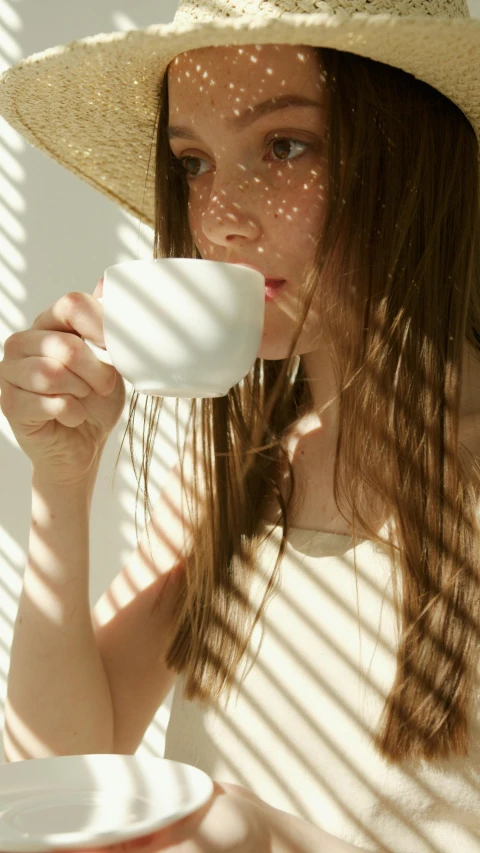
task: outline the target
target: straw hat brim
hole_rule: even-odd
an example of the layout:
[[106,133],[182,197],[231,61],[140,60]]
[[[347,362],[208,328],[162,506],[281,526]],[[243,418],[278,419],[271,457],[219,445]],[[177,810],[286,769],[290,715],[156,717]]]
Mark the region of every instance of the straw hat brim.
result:
[[300,44],[329,47],[358,54],[402,69],[433,86],[459,106],[480,138],[480,20],[437,18],[426,16],[319,14],[287,14],[279,18],[250,17],[226,18],[188,25],[155,25],[142,30],[97,35],[35,54],[4,73],[0,79],[0,114],[33,145],[151,227],[154,222],[154,134],[157,109],[159,84],[169,63],[178,54],[198,48],[236,44]]

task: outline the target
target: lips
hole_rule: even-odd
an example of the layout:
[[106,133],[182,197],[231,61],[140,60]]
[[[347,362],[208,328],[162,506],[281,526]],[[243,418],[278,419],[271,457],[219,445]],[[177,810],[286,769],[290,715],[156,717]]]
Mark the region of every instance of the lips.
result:
[[265,280],[265,299],[268,301],[274,300],[283,287],[286,283],[286,280]]
[[260,273],[265,279],[265,301],[271,301],[277,298],[278,294],[286,283],[285,279],[274,278],[265,276],[262,270],[255,266],[237,261],[236,264],[252,269]]

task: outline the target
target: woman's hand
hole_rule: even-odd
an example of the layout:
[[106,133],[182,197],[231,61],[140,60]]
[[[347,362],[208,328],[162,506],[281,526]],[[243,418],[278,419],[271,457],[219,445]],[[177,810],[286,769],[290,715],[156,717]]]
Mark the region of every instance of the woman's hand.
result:
[[263,802],[253,794],[240,786],[214,782],[214,792],[208,802],[200,809],[172,825],[150,835],[106,847],[73,851],[73,853],[271,853],[270,833]]
[[154,833],[117,844],[95,848],[76,848],[72,850],[59,850],[55,853],[368,853],[364,849],[350,844],[293,815],[277,810],[243,787],[214,781],[214,790],[210,799],[201,809],[169,826]]
[[88,476],[111,431],[119,419],[125,400],[125,388],[122,379],[114,368],[99,361],[82,338],[87,336],[103,347],[102,307],[98,301],[104,283],[100,281],[93,295],[82,293],[70,293],[62,297],[52,306],[39,315],[28,330],[15,333],[5,341],[4,359],[0,363],[1,406],[20,446],[31,460],[34,469],[60,484],[76,483]]

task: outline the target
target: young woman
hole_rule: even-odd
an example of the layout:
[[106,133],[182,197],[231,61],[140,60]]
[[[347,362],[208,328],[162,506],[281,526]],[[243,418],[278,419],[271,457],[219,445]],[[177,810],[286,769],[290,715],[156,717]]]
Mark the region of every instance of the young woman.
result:
[[[88,514],[99,458],[125,401],[122,377],[96,359],[81,337],[103,343],[99,285],[94,294],[69,293],[6,342],[0,372],[2,408],[34,469],[30,551],[11,655],[5,737],[7,760],[91,752],[134,753],[159,706],[176,683],[165,756],[201,767],[216,780],[215,798],[200,814],[150,840],[151,849],[347,851],[351,846],[391,853],[480,853],[479,572],[480,340],[479,85],[476,81],[480,28],[460,3],[354,5],[359,17],[348,16],[350,5],[285,2],[251,4],[183,2],[172,27],[85,42],[26,64],[5,77],[0,109],[27,137],[155,227],[155,256],[193,257],[254,265],[267,280],[264,334],[258,359],[246,379],[221,399],[194,401],[183,463],[176,467],[131,561],[91,614],[88,602]],[[152,400],[142,468],[148,498],[148,468],[160,405]],[[146,180],[151,127],[156,127],[155,181]],[[122,589],[122,602],[107,619],[101,615]],[[66,116],[60,107],[67,94],[77,108]],[[132,395],[129,429],[132,435],[137,395]]]

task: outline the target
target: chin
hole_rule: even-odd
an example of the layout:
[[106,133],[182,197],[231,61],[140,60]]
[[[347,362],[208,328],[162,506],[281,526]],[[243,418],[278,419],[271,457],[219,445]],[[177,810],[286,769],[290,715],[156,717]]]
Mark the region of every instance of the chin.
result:
[[272,342],[271,344],[265,345],[263,343],[257,357],[266,361],[284,360],[288,354],[288,350],[281,346]]
[[293,337],[292,322],[282,322],[282,318],[274,324],[270,322],[265,324],[261,345],[259,350],[258,357],[265,360],[284,360],[288,356]]

